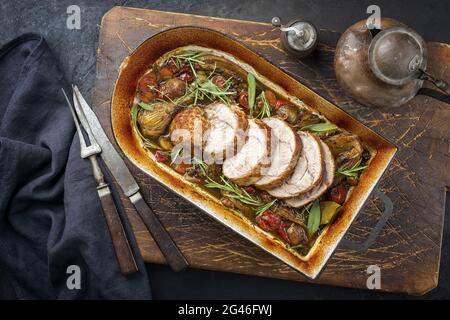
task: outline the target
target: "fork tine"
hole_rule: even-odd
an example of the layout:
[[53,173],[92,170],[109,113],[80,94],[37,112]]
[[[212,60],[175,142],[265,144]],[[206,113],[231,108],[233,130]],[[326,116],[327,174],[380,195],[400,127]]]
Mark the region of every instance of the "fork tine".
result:
[[100,152],[101,151],[100,147],[95,138],[95,137],[92,132],[90,126],[82,109],[80,104],[79,97],[76,90],[76,86],[72,84],[73,94],[74,108],[78,117],[80,121],[81,125],[87,134],[89,138],[90,142],[90,147],[94,148],[98,148]]
[[79,137],[81,149],[80,150],[82,155],[83,155],[87,148],[85,140],[80,127],[79,120],[76,115],[75,112],[74,108],[67,95],[64,89],[62,87],[61,89],[63,94],[65,98],[70,110],[76,127],[77,133]]

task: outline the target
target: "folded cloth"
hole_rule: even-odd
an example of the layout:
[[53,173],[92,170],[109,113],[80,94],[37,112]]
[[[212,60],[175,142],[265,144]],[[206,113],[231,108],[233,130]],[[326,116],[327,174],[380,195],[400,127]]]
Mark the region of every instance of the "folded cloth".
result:
[[[120,273],[109,233],[96,190],[96,186],[89,160],[80,159],[80,148],[69,109],[61,93],[61,86],[67,87],[64,77],[44,39],[37,34],[25,34],[0,48],[0,263],[12,277],[12,283],[18,297],[24,299],[150,299],[151,295],[147,274],[133,238],[129,236],[140,272],[126,278]],[[122,219],[129,235],[131,230],[125,219]]]

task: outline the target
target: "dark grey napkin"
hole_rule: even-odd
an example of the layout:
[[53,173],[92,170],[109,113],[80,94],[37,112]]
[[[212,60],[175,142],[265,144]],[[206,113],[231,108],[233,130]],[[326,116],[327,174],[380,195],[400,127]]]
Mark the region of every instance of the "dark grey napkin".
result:
[[[12,277],[12,282],[18,297],[28,299],[150,299],[151,295],[145,267],[134,242],[132,244],[141,272],[126,278],[120,274],[108,230],[101,209],[89,161],[80,159],[79,144],[70,112],[61,94],[61,86],[67,87],[64,77],[44,39],[37,34],[26,34],[0,48],[0,264]],[[67,278],[74,273],[66,273],[71,264],[81,269],[81,289],[68,289]]]

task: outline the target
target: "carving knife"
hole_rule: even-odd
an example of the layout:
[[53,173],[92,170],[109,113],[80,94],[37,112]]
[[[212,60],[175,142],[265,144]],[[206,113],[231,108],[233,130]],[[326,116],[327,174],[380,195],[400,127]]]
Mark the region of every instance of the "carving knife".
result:
[[169,234],[165,229],[154,212],[148,205],[143,198],[139,190],[139,186],[126,165],[124,161],[112,145],[102,127],[97,117],[91,108],[87,103],[81,94],[77,86],[73,86],[73,90],[78,101],[86,117],[87,121],[94,136],[102,151],[100,155],[113,176],[125,194],[130,200],[135,207],[139,215],[156,242],[171,268],[175,271],[180,271],[186,268],[189,264],[186,259]]

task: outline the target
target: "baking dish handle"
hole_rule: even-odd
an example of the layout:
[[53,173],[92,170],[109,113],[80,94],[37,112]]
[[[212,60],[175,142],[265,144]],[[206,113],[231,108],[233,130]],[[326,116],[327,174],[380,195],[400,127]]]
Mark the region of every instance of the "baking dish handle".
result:
[[374,196],[380,199],[383,203],[383,211],[377,223],[364,242],[355,242],[346,238],[343,239],[340,245],[340,249],[341,248],[347,249],[359,252],[364,252],[368,250],[371,245],[372,245],[391,216],[393,211],[393,204],[390,198],[386,194],[381,191],[377,189],[374,193]]

